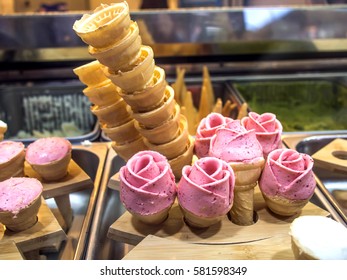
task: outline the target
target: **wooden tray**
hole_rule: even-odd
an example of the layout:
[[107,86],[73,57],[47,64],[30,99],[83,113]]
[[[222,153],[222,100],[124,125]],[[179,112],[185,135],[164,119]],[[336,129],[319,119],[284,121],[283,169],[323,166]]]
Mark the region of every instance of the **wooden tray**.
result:
[[54,245],[66,240],[67,236],[61,227],[53,214],[47,205],[44,199],[42,197],[42,203],[38,215],[38,221],[35,225],[28,229],[20,232],[13,232],[6,230],[4,226],[0,223],[0,242],[14,242],[21,252],[25,253]]
[[24,258],[19,250],[16,245],[14,241],[10,240],[8,241],[0,241],[0,260],[23,260]]
[[73,212],[71,206],[69,195],[70,193],[75,192],[94,187],[94,183],[91,179],[84,171],[75,161],[71,159],[68,168],[68,174],[63,178],[57,181],[49,182],[44,181],[39,174],[35,172],[29,164],[25,161],[25,174],[30,177],[36,178],[42,182],[43,188],[43,194],[42,194],[45,199],[50,198],[54,198],[55,201],[64,221],[63,227],[67,230],[71,226],[73,217]]
[[[291,241],[289,235],[284,236],[283,238],[271,239],[272,244],[269,244],[266,240],[250,243],[246,245],[240,244],[227,244],[223,245],[197,244],[176,240],[172,240],[168,238],[163,238],[152,235],[148,235],[122,259],[126,260],[192,260],[196,259],[203,260],[238,260],[242,259],[253,260],[269,260],[273,259],[282,260],[293,260],[294,256],[291,247]],[[148,248],[150,248],[150,255],[148,252]]]
[[[258,187],[256,187],[254,196],[255,204],[254,210],[256,211],[258,218],[257,222],[253,225],[249,226],[239,226],[231,222],[227,215],[221,222],[206,229],[197,229],[187,226],[184,220],[180,209],[177,203],[174,204],[169,213],[168,219],[160,225],[156,226],[152,226],[144,224],[133,218],[129,212],[125,212],[121,217],[110,226],[108,233],[108,237],[114,240],[134,245],[138,245],[142,241],[149,235],[167,239],[169,242],[178,241],[196,245],[209,245],[216,249],[217,245],[222,246],[241,245],[249,245],[253,247],[239,247],[239,253],[234,257],[246,259],[250,257],[244,252],[251,248],[254,256],[264,259],[269,259],[277,252],[290,250],[289,229],[291,222],[297,217],[301,215],[316,215],[329,216],[328,212],[311,203],[307,204],[298,215],[289,217],[281,217],[269,211]],[[273,250],[269,248],[263,249],[263,245],[274,246],[275,243],[277,247]],[[185,246],[188,244],[180,244],[180,246]],[[289,253],[285,254],[289,259]],[[269,253],[265,255],[264,250]]]
[[347,140],[337,138],[311,156],[317,165],[331,170],[339,170],[347,173]]

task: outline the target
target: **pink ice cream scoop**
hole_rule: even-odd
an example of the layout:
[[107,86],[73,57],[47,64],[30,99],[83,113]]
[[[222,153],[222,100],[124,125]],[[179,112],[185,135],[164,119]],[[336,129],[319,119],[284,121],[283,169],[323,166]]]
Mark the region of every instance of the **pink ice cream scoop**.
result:
[[22,142],[8,141],[4,141],[0,142],[0,164],[1,164],[5,163],[14,158],[24,151],[24,145]]
[[312,170],[313,166],[313,160],[309,155],[290,149],[276,149],[269,154],[259,181],[259,185],[262,192],[268,196],[272,197],[276,196],[283,197],[290,200],[305,200],[310,198],[313,194],[316,184]]
[[166,158],[158,152],[146,150],[145,151],[141,151],[132,156],[127,162],[127,164],[120,169],[120,198],[126,209],[130,212],[139,215],[152,215],[170,207],[173,203],[176,197],[176,188],[175,179],[170,166]]
[[271,151],[282,147],[281,137],[283,128],[279,120],[276,119],[276,115],[272,113],[266,113],[260,114],[253,112],[249,112],[248,116],[241,119],[241,124],[248,130],[254,129],[256,133],[256,136],[263,149],[264,157],[265,159]]
[[233,120],[218,113],[211,113],[201,120],[197,129],[194,146],[194,151],[198,158],[209,156],[210,141],[212,137],[215,133],[217,129],[225,126],[229,122]]
[[67,139],[59,137],[48,137],[46,138],[41,138],[32,143],[27,147],[26,156],[26,160],[31,164],[45,164],[53,162],[61,159],[71,152],[72,147],[70,142]]
[[241,124],[240,120],[234,120],[228,123],[227,123],[225,127],[217,129],[215,134],[211,139],[209,155],[223,160],[227,162],[237,162],[250,164],[255,161],[259,161],[259,158],[263,158],[263,152],[262,147],[256,137],[255,130],[246,130]]
[[33,202],[37,197],[41,195],[43,187],[40,181],[34,178],[20,177],[11,178],[4,181],[0,182],[0,211],[12,212],[13,214],[17,214],[20,210],[25,208]]
[[178,188],[177,195],[179,204],[185,209],[196,215],[196,216],[208,218],[221,216],[226,214],[232,206],[233,202],[235,179],[234,173],[230,166],[225,161],[211,157],[205,157],[196,161],[193,166],[185,166],[182,172],[182,176],[178,184]]

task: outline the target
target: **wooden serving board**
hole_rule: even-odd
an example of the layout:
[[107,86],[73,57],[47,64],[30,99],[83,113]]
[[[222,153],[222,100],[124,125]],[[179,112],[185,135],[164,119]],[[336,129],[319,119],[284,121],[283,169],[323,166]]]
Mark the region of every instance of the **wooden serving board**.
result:
[[[289,235],[287,235],[283,238],[271,239],[272,244],[262,241],[244,244],[229,244],[223,245],[197,244],[164,238],[159,237],[152,235],[148,235],[123,258],[125,260],[188,260],[196,259],[203,260],[240,260],[244,259],[251,260],[293,260],[294,256],[291,247],[291,241]],[[150,255],[148,252],[150,247]]]
[[119,172],[118,172],[112,176],[109,180],[108,185],[109,188],[112,189],[119,191],[120,189]]
[[334,170],[339,170],[347,172],[347,140],[337,138],[311,156],[315,160],[315,164],[327,169]]
[[38,215],[38,220],[36,224],[30,228],[26,230],[18,232],[12,232],[8,230],[0,223],[0,242],[14,242],[21,252],[25,253],[54,245],[66,240],[67,236],[59,224],[55,217],[51,211],[43,198],[42,199],[42,203]]
[[10,240],[8,241],[0,241],[0,260],[23,260],[24,258],[19,250],[16,245],[14,241]]
[[71,158],[68,168],[68,174],[63,178],[57,181],[48,182],[43,180],[39,174],[25,161],[25,173],[28,177],[36,178],[42,182],[43,188],[43,194],[42,194],[45,199],[50,198],[54,198],[55,201],[64,221],[63,227],[67,230],[71,226],[73,218],[73,212],[71,206],[69,195],[70,193],[75,192],[94,187],[94,183],[91,179],[77,163]]
[[58,181],[48,182],[44,181],[32,168],[26,161],[24,170],[26,175],[33,178],[36,178],[42,182],[43,188],[43,196],[45,199],[59,196],[68,194],[82,190],[88,188],[93,188],[94,186],[93,182],[91,179],[84,171],[75,161],[71,159],[68,168],[68,174],[63,178]]
[[[260,191],[256,186],[254,197],[254,209],[257,213],[258,219],[255,224],[248,226],[240,226],[232,223],[227,216],[219,223],[205,229],[198,229],[187,226],[184,220],[183,215],[177,203],[174,204],[169,213],[169,217],[160,225],[155,226],[147,225],[133,218],[129,212],[125,212],[122,216],[111,225],[108,232],[108,237],[117,241],[137,245],[149,235],[153,235],[157,237],[166,238],[170,240],[189,242],[194,244],[215,245],[236,245],[238,244],[251,245],[256,242],[262,241],[262,245],[268,241],[268,245],[273,245],[273,241],[288,235],[290,224],[297,217],[301,215],[316,215],[329,216],[328,212],[309,202],[302,210],[299,214],[289,217],[281,217],[271,212],[267,207]],[[281,244],[283,251],[288,249],[288,243]]]

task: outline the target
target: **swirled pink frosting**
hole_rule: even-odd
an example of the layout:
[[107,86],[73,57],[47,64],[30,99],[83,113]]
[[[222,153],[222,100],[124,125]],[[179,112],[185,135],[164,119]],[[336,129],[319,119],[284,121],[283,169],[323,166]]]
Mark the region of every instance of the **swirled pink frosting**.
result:
[[255,112],[249,112],[248,116],[241,119],[241,124],[248,130],[254,129],[256,133],[256,136],[261,145],[263,149],[265,159],[271,151],[282,147],[281,137],[283,128],[279,120],[276,119],[276,115],[272,113],[267,113],[259,114]]
[[34,178],[22,177],[14,177],[1,182],[0,183],[0,211],[7,211],[17,215],[20,210],[25,208],[29,205],[42,193],[43,187],[40,181]]
[[14,158],[20,153],[24,151],[24,145],[22,142],[8,141],[3,141],[1,142],[0,143],[0,164],[7,162],[12,159]]
[[309,155],[290,149],[276,149],[269,154],[259,181],[259,186],[262,192],[269,196],[278,196],[293,200],[304,200],[310,198],[313,194],[316,184],[312,169],[314,164],[313,160]]
[[182,176],[178,184],[177,196],[179,204],[185,209],[200,217],[206,217],[210,218],[224,215],[232,208],[234,194],[235,176],[233,171],[229,165],[225,161],[211,157],[205,157],[195,161],[194,166],[185,166],[182,171]]
[[127,210],[140,215],[148,215],[157,213],[171,206],[176,198],[176,189],[175,178],[168,162],[166,158],[158,152],[146,150],[134,154],[120,170],[120,194],[121,200]]
[[67,139],[59,137],[49,137],[45,138],[41,138],[28,145],[26,152],[26,159],[29,164],[45,164],[53,162],[61,159],[71,152],[72,146],[70,142]]
[[217,129],[216,134],[212,137],[210,145],[210,151],[209,155],[223,160],[227,162],[238,162],[250,164],[263,158],[263,151],[261,146],[259,142],[256,137],[255,130],[246,130],[241,124],[240,120],[234,120],[230,122],[224,127]]
[[231,118],[225,117],[221,114],[217,113],[211,113],[201,120],[198,126],[194,146],[194,152],[197,156],[199,158],[205,157],[210,155],[209,154],[210,142],[212,137],[215,133],[217,129],[225,126],[229,122],[233,120]]

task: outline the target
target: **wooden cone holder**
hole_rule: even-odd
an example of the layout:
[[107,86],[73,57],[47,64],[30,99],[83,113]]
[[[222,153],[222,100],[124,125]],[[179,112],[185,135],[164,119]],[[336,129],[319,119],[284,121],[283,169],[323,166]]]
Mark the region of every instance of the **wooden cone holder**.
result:
[[68,167],[68,171],[67,175],[63,178],[57,181],[49,182],[44,181],[31,167],[29,164],[25,163],[25,174],[30,177],[36,178],[42,182],[43,188],[43,192],[42,194],[45,199],[54,198],[57,206],[63,218],[64,222],[63,227],[67,230],[71,225],[73,218],[73,212],[71,206],[69,194],[75,192],[94,187],[93,181],[91,179],[75,161],[71,159]]
[[[146,225],[133,218],[129,212],[125,212],[122,216],[111,225],[108,232],[108,237],[114,240],[132,245],[136,245],[145,240],[146,237],[152,235],[166,240],[161,242],[176,244],[184,248],[190,248],[190,252],[197,254],[202,247],[196,247],[197,244],[211,246],[207,249],[219,251],[224,255],[223,250],[232,250],[231,246],[240,245],[247,246],[238,248],[238,254],[230,254],[229,258],[242,259],[250,259],[254,258],[267,259],[272,257],[280,259],[285,258],[292,258],[289,233],[289,228],[292,221],[297,217],[301,215],[316,215],[329,216],[328,212],[309,202],[302,210],[299,214],[289,217],[281,217],[271,212],[267,207],[258,186],[256,186],[254,196],[254,208],[257,218],[256,222],[252,225],[248,226],[240,226],[231,222],[228,215],[219,223],[204,229],[197,229],[189,227],[185,222],[177,201],[170,210],[168,219],[158,226],[152,226]],[[169,249],[172,257],[182,257],[181,254],[174,255]],[[276,254],[282,251],[286,251],[286,255],[280,254]],[[165,258],[165,251],[162,256],[158,254],[158,258],[162,257]],[[206,250],[201,250],[201,257]],[[215,245],[225,245],[230,247],[218,246]],[[250,249],[253,254],[248,254]]]
[[[42,248],[49,247],[53,245],[58,244],[68,238],[53,214],[46,203],[44,199],[42,198],[41,206],[37,215],[38,219],[37,223],[33,226],[23,231],[17,232],[12,232],[8,230],[0,223],[0,245],[5,246],[9,242],[13,242],[18,248],[21,253],[34,252]],[[8,256],[2,256],[3,252],[4,251],[0,250],[0,259]]]
[[23,260],[24,258],[22,254],[17,247],[14,241],[10,240],[6,241],[0,241],[0,260]]

